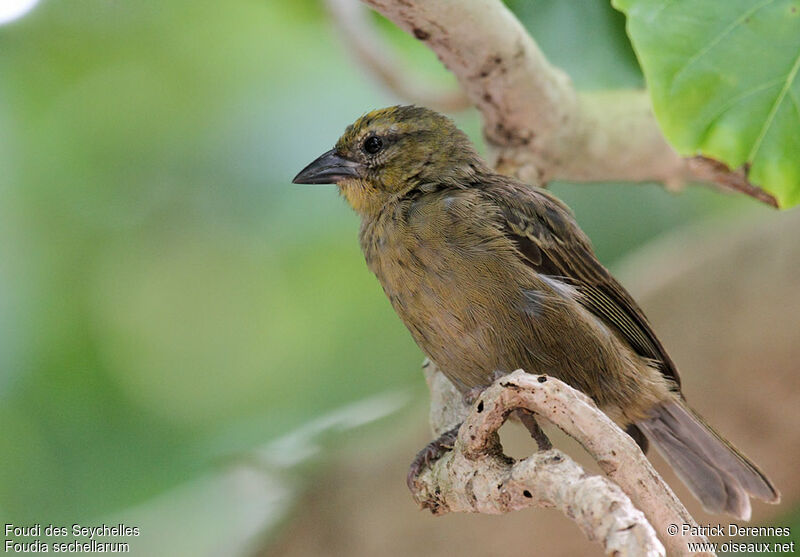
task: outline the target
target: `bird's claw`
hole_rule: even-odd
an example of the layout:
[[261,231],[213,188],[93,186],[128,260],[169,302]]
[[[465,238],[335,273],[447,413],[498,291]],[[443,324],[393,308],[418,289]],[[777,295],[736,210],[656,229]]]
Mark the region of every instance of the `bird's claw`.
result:
[[487,387],[485,386],[476,386],[478,387],[473,387],[464,393],[463,396],[464,403],[469,406],[473,405]]
[[496,381],[508,373],[496,370],[491,374],[488,384],[473,387],[463,393],[463,399],[466,404],[470,406],[475,403],[481,394]]
[[407,477],[407,485],[412,494],[417,493],[417,480],[422,471],[449,451],[454,448],[458,433],[461,423],[459,425],[441,435],[436,439],[428,444],[421,450],[418,453],[410,465]]

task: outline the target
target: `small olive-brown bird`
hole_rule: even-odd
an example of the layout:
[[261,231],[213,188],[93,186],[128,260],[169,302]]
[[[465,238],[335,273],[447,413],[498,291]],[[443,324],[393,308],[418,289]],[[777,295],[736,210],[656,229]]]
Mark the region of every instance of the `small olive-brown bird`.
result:
[[294,178],[296,184],[334,184],[361,218],[360,243],[369,268],[375,273],[394,308],[422,350],[455,385],[465,392],[490,384],[496,375],[519,369],[553,375],[586,394],[646,449],[645,437],[654,444],[708,511],[727,513],[746,520],[750,515],[750,495],[769,502],[779,502],[779,493],[757,466],[719,435],[688,407],[681,393],[678,371],[637,304],[596,258],[589,241],[566,206],[547,191],[494,172],[479,156],[467,137],[451,120],[429,109],[412,106],[396,106],[367,113],[346,129],[334,148],[313,161]]

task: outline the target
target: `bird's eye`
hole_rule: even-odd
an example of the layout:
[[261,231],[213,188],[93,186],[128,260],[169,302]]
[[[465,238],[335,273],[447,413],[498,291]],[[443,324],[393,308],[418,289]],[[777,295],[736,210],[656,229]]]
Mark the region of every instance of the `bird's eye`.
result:
[[377,153],[382,149],[383,145],[383,141],[379,137],[375,136],[370,136],[364,140],[363,147],[364,151],[369,154],[373,155]]

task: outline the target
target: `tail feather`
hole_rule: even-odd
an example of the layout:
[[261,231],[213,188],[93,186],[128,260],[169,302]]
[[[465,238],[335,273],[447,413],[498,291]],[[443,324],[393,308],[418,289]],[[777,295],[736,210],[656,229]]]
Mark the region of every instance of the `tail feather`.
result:
[[749,496],[755,497],[776,504],[781,496],[763,473],[739,451],[720,436],[697,415],[679,400],[656,407],[650,418],[640,421],[636,424],[653,443],[681,479],[709,512],[717,513],[724,512],[744,520],[750,519],[751,511]]

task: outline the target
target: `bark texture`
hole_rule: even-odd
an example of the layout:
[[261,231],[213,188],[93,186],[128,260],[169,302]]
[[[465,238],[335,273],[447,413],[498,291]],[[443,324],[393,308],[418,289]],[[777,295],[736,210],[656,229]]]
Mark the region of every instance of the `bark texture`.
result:
[[[463,421],[454,449],[430,466],[418,479],[415,497],[420,504],[437,515],[449,512],[475,512],[498,514],[533,506],[557,508],[574,520],[588,537],[601,543],[608,555],[657,555],[664,551],[656,535],[657,531],[671,555],[689,555],[687,543],[708,541],[704,536],[671,535],[670,525],[697,524],[630,437],[615,425],[588,397],[557,379],[546,375],[533,375],[520,370],[499,379],[482,393],[470,409],[462,402],[463,397],[433,364],[426,363],[425,372],[432,393],[431,426],[437,435]],[[529,410],[539,418],[555,425],[579,442],[599,464],[608,478],[587,475],[577,463],[558,450],[538,452],[518,463],[504,455],[497,432],[512,412],[520,407]]]

